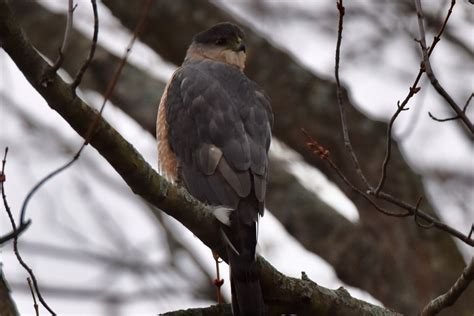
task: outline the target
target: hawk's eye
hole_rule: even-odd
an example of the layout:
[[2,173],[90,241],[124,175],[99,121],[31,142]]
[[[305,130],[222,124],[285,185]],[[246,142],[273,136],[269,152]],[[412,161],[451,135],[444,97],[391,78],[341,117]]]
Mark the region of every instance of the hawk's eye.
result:
[[222,38],[218,38],[215,42],[216,45],[224,45],[226,42],[226,40]]

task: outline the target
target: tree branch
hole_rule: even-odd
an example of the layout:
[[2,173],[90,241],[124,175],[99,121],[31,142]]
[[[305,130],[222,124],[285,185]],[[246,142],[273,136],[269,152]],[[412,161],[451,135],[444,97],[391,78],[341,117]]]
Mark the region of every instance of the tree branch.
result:
[[180,310],[159,314],[161,316],[200,316],[204,315],[209,316],[233,316],[232,310],[230,304],[221,304],[219,305],[213,305],[208,307],[202,308],[197,308],[182,310]]
[[[181,188],[169,183],[155,172],[134,148],[112,127],[104,119],[100,118],[90,139],[90,143],[114,168],[134,192],[182,223],[209,247],[219,252],[225,258],[218,231],[218,224],[211,211]],[[258,262],[261,283],[265,301],[271,313],[295,313],[311,315],[351,315],[355,312],[359,315],[399,315],[394,312],[353,298],[344,290],[333,291],[319,286],[310,280],[301,280],[284,276],[260,256]],[[79,98],[74,96],[68,85],[56,74],[52,75],[50,83],[46,86],[41,84],[42,73],[50,68],[46,62],[29,43],[14,19],[5,0],[0,0],[0,40],[4,49],[20,69],[30,83],[43,97],[51,108],[58,112],[82,138],[87,138],[87,132],[92,122],[98,118],[97,113]]]
[[[304,129],[303,132],[308,140],[307,145],[309,149],[311,149],[312,153],[318,156],[323,160],[327,162],[340,178],[355,192],[365,199],[378,211],[388,216],[397,217],[404,217],[413,216],[416,224],[424,228],[428,228],[435,227],[440,230],[446,232],[452,236],[457,238],[472,247],[474,247],[474,239],[470,237],[472,233],[464,234],[450,226],[443,223],[429,214],[419,209],[419,204],[422,198],[418,198],[418,203],[414,206],[396,197],[384,192],[379,192],[376,197],[381,200],[384,200],[404,210],[403,212],[394,212],[381,207],[370,198],[370,194],[374,195],[376,193],[370,191],[367,193],[360,189],[347,178],[344,173],[331,158],[329,152],[326,148],[319,144],[317,140],[313,139]],[[418,220],[420,217],[428,223],[426,224],[420,224]]]
[[[66,49],[70,41],[70,34],[72,30],[73,23],[73,19],[74,11],[77,5],[78,4],[74,5],[74,0],[68,0],[68,8],[67,21],[64,35],[61,47],[60,47],[58,56],[48,75],[49,75],[56,72],[61,66],[63,62],[64,58],[64,52]],[[46,81],[49,77],[45,77]]]
[[344,143],[345,146],[352,159],[354,166],[356,172],[365,185],[367,190],[372,190],[372,186],[368,181],[361,169],[360,164],[352,146],[349,134],[347,122],[345,109],[342,97],[342,91],[339,77],[340,49],[342,40],[343,22],[343,18],[345,13],[345,9],[343,5],[343,0],[338,0],[337,4],[337,8],[339,12],[338,31],[336,48],[335,59],[335,72],[336,86],[337,98],[339,109],[340,116],[341,120],[341,125],[343,133]]
[[94,18],[94,28],[92,41],[88,56],[77,73],[74,80],[71,84],[71,87],[74,91],[80,83],[85,72],[89,66],[94,56],[97,44],[98,35],[99,29],[99,21],[96,0],[91,0],[92,7]]
[[1,264],[0,265],[0,315],[5,316],[19,316],[19,313],[17,309],[14,301],[10,294],[10,289],[4,275]]
[[[406,107],[408,103],[415,94],[419,92],[421,88],[418,84],[425,70],[422,63],[421,63],[419,71],[412,85],[410,86],[408,94],[402,102],[398,101],[397,104],[397,109],[391,118],[387,129],[386,154],[382,166],[382,173],[380,177],[379,182],[375,191],[375,195],[378,195],[382,189],[385,181],[386,180],[388,164],[390,160],[391,156],[392,144],[392,131],[395,121],[402,112],[410,109]],[[434,38],[432,43],[428,51],[428,57],[431,55],[438,42],[441,40],[441,37],[445,30],[448,21],[451,15],[455,2],[453,0],[441,27],[437,34]]]
[[470,262],[463,271],[460,277],[456,281],[454,285],[444,294],[436,298],[429,303],[422,311],[421,316],[430,316],[438,314],[442,310],[454,304],[461,295],[469,285],[474,278],[474,256]]
[[[5,150],[5,155],[2,161],[2,165],[1,172],[2,180],[0,183],[1,193],[5,209],[7,213],[12,227],[13,234],[13,247],[14,253],[17,259],[20,264],[26,271],[30,276],[33,281],[34,289],[43,307],[49,311],[52,315],[56,315],[43,298],[39,289],[39,286],[35,275],[33,271],[30,266],[29,267],[20,254],[18,247],[18,238],[17,227],[13,217],[13,215],[7,202],[4,185],[5,177],[5,168],[8,149],[7,147]],[[21,221],[20,226],[26,226],[25,222]]]
[[[451,107],[459,118],[464,124],[468,129],[473,136],[474,134],[474,127],[473,123],[469,120],[465,113],[460,107],[441,85],[437,79],[430,64],[428,48],[426,43],[426,39],[424,27],[424,17],[422,9],[420,0],[414,0],[418,19],[418,23],[420,36],[419,42],[421,47],[423,59],[422,60],[424,67],[424,69],[432,85],[435,89],[445,100]],[[448,17],[451,13],[453,5],[454,7],[455,0],[452,0],[452,2]]]

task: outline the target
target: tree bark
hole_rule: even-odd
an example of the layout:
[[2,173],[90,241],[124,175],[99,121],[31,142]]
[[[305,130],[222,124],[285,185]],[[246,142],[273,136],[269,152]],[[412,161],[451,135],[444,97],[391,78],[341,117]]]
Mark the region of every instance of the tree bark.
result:
[[[10,289],[6,280],[2,269],[1,264],[0,265],[0,315],[3,316],[19,316],[19,314],[14,301],[11,295]],[[32,308],[33,306],[33,301],[32,303]]]
[[[3,48],[36,90],[47,101],[48,105],[62,116],[78,134],[85,138],[91,125],[97,123],[89,142],[114,168],[134,192],[182,223],[209,247],[218,251],[225,260],[223,246],[220,240],[217,221],[206,207],[182,189],[167,182],[154,171],[131,145],[103,119],[98,117],[98,113],[73,94],[69,86],[56,74],[52,74],[46,85],[43,76],[50,67],[27,40],[14,18],[5,0],[0,0],[0,40]],[[353,298],[343,289],[333,291],[319,286],[315,283],[306,279],[301,280],[287,277],[280,273],[261,257],[257,259],[264,300],[267,305],[269,314],[294,313],[301,315],[364,315],[400,315],[387,309],[375,306]]]

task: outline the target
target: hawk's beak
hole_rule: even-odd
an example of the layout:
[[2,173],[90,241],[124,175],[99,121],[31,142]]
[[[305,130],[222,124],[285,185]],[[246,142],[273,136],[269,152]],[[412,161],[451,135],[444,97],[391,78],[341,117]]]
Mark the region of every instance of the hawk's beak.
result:
[[240,43],[237,47],[237,52],[239,52],[243,51],[245,54],[246,50],[246,47],[244,43]]
[[246,47],[244,41],[240,38],[238,38],[238,40],[236,44],[235,49],[236,52],[241,52],[242,50],[245,54],[246,50]]

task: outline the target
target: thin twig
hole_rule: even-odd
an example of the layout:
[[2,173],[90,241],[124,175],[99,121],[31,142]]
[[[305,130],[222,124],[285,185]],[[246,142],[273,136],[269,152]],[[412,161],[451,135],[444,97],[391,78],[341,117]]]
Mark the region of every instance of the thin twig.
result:
[[141,14],[140,19],[130,42],[127,47],[123,56],[116,68],[106,90],[102,104],[95,120],[91,124],[88,129],[83,143],[72,159],[62,166],[52,172],[35,185],[30,191],[24,201],[21,209],[20,220],[20,224],[25,223],[26,210],[29,201],[33,195],[42,185],[55,176],[71,166],[79,157],[85,147],[90,141],[94,131],[102,115],[102,113],[109,98],[114,89],[124,65],[125,65],[130,52],[135,41],[144,24],[148,12],[153,0],[148,0]]
[[[469,120],[463,111],[459,106],[441,85],[437,79],[434,73],[430,63],[425,33],[424,24],[424,17],[422,9],[420,0],[414,0],[418,19],[418,23],[420,38],[418,41],[421,47],[423,59],[422,60],[424,67],[424,69],[432,85],[438,93],[441,95],[454,111],[470,132],[474,136],[474,127],[473,123]],[[450,12],[451,12],[456,0],[452,0],[451,5]]]
[[[425,70],[424,64],[421,63],[419,71],[413,83],[409,89],[409,93],[402,102],[398,101],[397,104],[397,109],[393,115],[390,121],[387,129],[386,142],[386,154],[382,166],[382,173],[375,191],[376,196],[383,188],[384,183],[386,179],[387,173],[387,168],[391,157],[392,139],[392,135],[393,125],[396,119],[402,111],[407,110],[406,106],[412,97],[421,89],[418,84]],[[437,44],[440,40],[443,33],[445,29],[455,3],[455,1],[451,1],[451,5],[440,29],[437,34],[434,38],[432,43],[428,51],[428,56],[431,56],[432,53]]]
[[[432,119],[439,122],[443,122],[455,120],[460,119],[460,117],[461,116],[457,115],[453,117],[441,119],[437,118],[430,112],[428,112],[429,115],[431,119]],[[465,113],[466,113],[468,107],[469,107],[471,99],[473,98],[474,94],[474,93],[471,93],[464,106],[462,112]]]
[[32,285],[31,280],[28,276],[27,280],[30,291],[33,299],[35,312],[36,316],[39,316],[39,310],[38,305],[37,303],[35,294]]
[[[5,148],[4,157],[2,163],[1,175],[2,181],[0,181],[1,190],[2,198],[5,209],[7,213],[13,229],[13,232],[16,233],[17,230],[11,210],[8,204],[6,196],[4,187],[4,183],[6,180],[5,169],[7,156],[8,154],[8,147]],[[13,238],[16,238],[17,234],[15,234]]]
[[470,262],[463,271],[460,277],[456,281],[452,287],[445,293],[429,302],[424,308],[420,316],[430,316],[438,314],[442,310],[450,306],[452,306],[470,284],[474,278],[474,256]]
[[444,122],[456,120],[460,119],[461,118],[457,115],[453,117],[448,118],[440,119],[436,117],[430,112],[428,112],[429,117],[435,121],[440,122]]
[[85,144],[89,143],[92,136],[93,131],[100,120],[103,111],[107,101],[112,93],[119,78],[122,70],[126,63],[127,59],[136,40],[138,36],[145,24],[146,17],[151,7],[153,0],[148,0],[144,6],[138,23],[135,29],[132,37],[127,47],[121,60],[120,61],[104,94],[104,99],[98,114],[95,121],[91,125],[89,129],[86,134]]
[[99,20],[96,0],[91,0],[92,8],[93,8],[94,20],[94,31],[91,46],[88,57],[84,62],[81,67],[77,73],[75,77],[75,79],[71,85],[71,89],[75,92],[75,90],[80,83],[85,72],[89,66],[94,56],[97,44],[98,35],[99,29]]
[[[464,234],[455,229],[450,226],[445,224],[434,217],[425,212],[421,210],[417,210],[417,217],[422,219],[428,223],[433,223],[433,227],[446,232],[455,237],[461,240],[472,247],[474,247],[474,240],[470,234]],[[416,208],[416,206],[411,205],[387,193],[383,192],[379,192],[378,197],[399,207],[411,211],[414,215]]]
[[59,50],[59,54],[57,59],[52,68],[48,70],[48,72],[47,77],[48,77],[56,72],[61,66],[63,62],[64,58],[64,54],[70,40],[70,35],[72,30],[73,24],[73,17],[74,11],[78,4],[74,5],[74,0],[68,0],[68,9],[66,27],[64,35],[62,44]]
[[414,216],[415,223],[420,227],[425,229],[429,229],[433,227],[434,226],[434,222],[429,222],[428,224],[424,224],[420,222],[418,218],[419,210],[420,205],[422,200],[422,197],[419,197],[415,207]]
[[31,220],[27,220],[27,221],[18,227],[17,228],[16,230],[6,234],[0,237],[0,246],[9,241],[14,239],[14,238],[19,236],[30,226],[31,222]]
[[[330,157],[328,149],[326,149],[315,140],[303,129],[302,130],[308,140],[307,147],[312,150],[313,154],[318,155],[322,160],[326,161],[337,174],[353,191],[357,193],[365,199],[375,208],[380,212],[386,215],[396,217],[402,217],[415,216],[415,222],[419,225],[419,219],[423,220],[428,224],[421,224],[426,228],[434,227],[447,233],[461,240],[474,248],[474,239],[472,239],[472,230],[468,235],[464,234],[453,228],[443,223],[434,217],[418,208],[422,199],[418,199],[416,206],[411,205],[381,190],[376,196],[374,191],[365,192],[353,184],[344,174],[341,170]],[[374,195],[375,197],[391,203],[404,211],[405,212],[393,212],[382,208],[370,198],[370,195]]]
[[5,149],[4,157],[2,161],[2,168],[0,174],[0,182],[2,198],[4,207],[7,213],[13,228],[12,232],[11,232],[0,237],[0,246],[8,241],[18,237],[31,223],[30,220],[21,225],[17,228],[14,221],[7,199],[4,188],[4,183],[6,180],[6,176],[4,172],[5,170],[6,160],[8,153],[8,146]]
[[322,146],[308,134],[306,130],[302,129],[303,134],[307,137],[308,141],[307,146],[311,149],[314,154],[318,155],[321,159],[325,160],[344,182],[354,191],[360,195],[365,199],[376,209],[380,212],[386,215],[396,217],[404,217],[409,216],[412,214],[406,211],[402,213],[398,213],[387,210],[381,207],[370,198],[368,194],[367,194],[352,183],[344,174],[340,169],[333,161],[330,157],[329,151]]
[[[48,305],[43,298],[39,290],[38,284],[35,276],[32,270],[26,263],[22,258],[19,252],[18,247],[18,234],[14,234],[13,243],[14,252],[19,262],[28,273],[33,281],[34,288],[39,299],[41,303],[52,315],[56,315],[52,309]],[[16,224],[9,206],[7,202],[4,185],[4,181],[1,181],[0,184],[2,196],[5,208],[9,218],[13,231],[13,232],[17,232]],[[1,174],[5,176],[5,170],[6,160],[8,152],[8,148],[6,148],[4,158],[2,161],[2,167]]]
[[[27,197],[23,203],[20,216],[20,225],[25,224],[25,220],[27,205],[35,192],[46,182],[72,165],[76,161],[77,161],[82,151],[89,142],[96,127],[101,117],[107,101],[115,86],[122,69],[125,64],[132,47],[137,37],[139,32],[142,28],[148,11],[153,0],[148,0],[147,4],[145,5],[137,27],[123,57],[115,71],[106,91],[102,105],[95,119],[90,126],[88,130],[83,144],[71,160],[48,175],[37,184],[33,188],[28,194]],[[18,249],[18,240],[16,236],[14,239],[14,251],[19,262],[30,275],[39,300],[44,307],[53,315],[56,315],[43,299],[40,292],[36,278],[32,270],[24,261],[20,255]],[[11,225],[15,225],[13,221]],[[14,226],[14,231],[17,229]]]
[[[423,89],[424,90],[420,90],[420,94],[417,103],[413,106],[413,110],[408,122],[404,125],[406,126],[403,131],[397,133],[397,135],[396,135],[398,139],[405,139],[409,138],[415,129],[420,117],[420,114],[425,104],[425,99],[427,94],[427,90]],[[393,129],[390,135],[386,134],[391,138],[393,136],[391,136],[393,133]],[[420,87],[425,83],[421,82]]]
[[82,145],[78,151],[71,160],[62,166],[53,171],[37,183],[28,193],[24,201],[23,202],[20,213],[20,225],[24,224],[25,222],[25,218],[26,214],[27,206],[30,200],[37,191],[44,184],[58,174],[69,167],[70,166],[79,158],[80,154],[85,146],[83,143]]
[[375,190],[375,196],[382,190],[387,174],[387,167],[391,157],[392,141],[392,132],[395,121],[398,117],[402,111],[408,110],[408,108],[405,108],[408,102],[421,88],[417,86],[418,82],[421,77],[421,73],[417,77],[413,85],[409,88],[409,93],[401,105],[399,101],[397,103],[397,109],[393,116],[392,116],[388,125],[386,136],[387,141],[386,144],[386,154],[382,166],[382,173],[377,186]]
[[350,140],[347,123],[345,110],[342,98],[342,94],[339,76],[340,49],[342,40],[343,22],[343,18],[345,13],[345,9],[343,5],[343,0],[338,0],[337,4],[337,8],[339,12],[338,32],[336,48],[335,61],[335,74],[337,93],[337,97],[341,121],[343,133],[345,147],[349,153],[353,162],[356,171],[359,176],[366,185],[367,189],[371,189],[372,187],[366,178],[362,171],[356,155],[354,151]]

